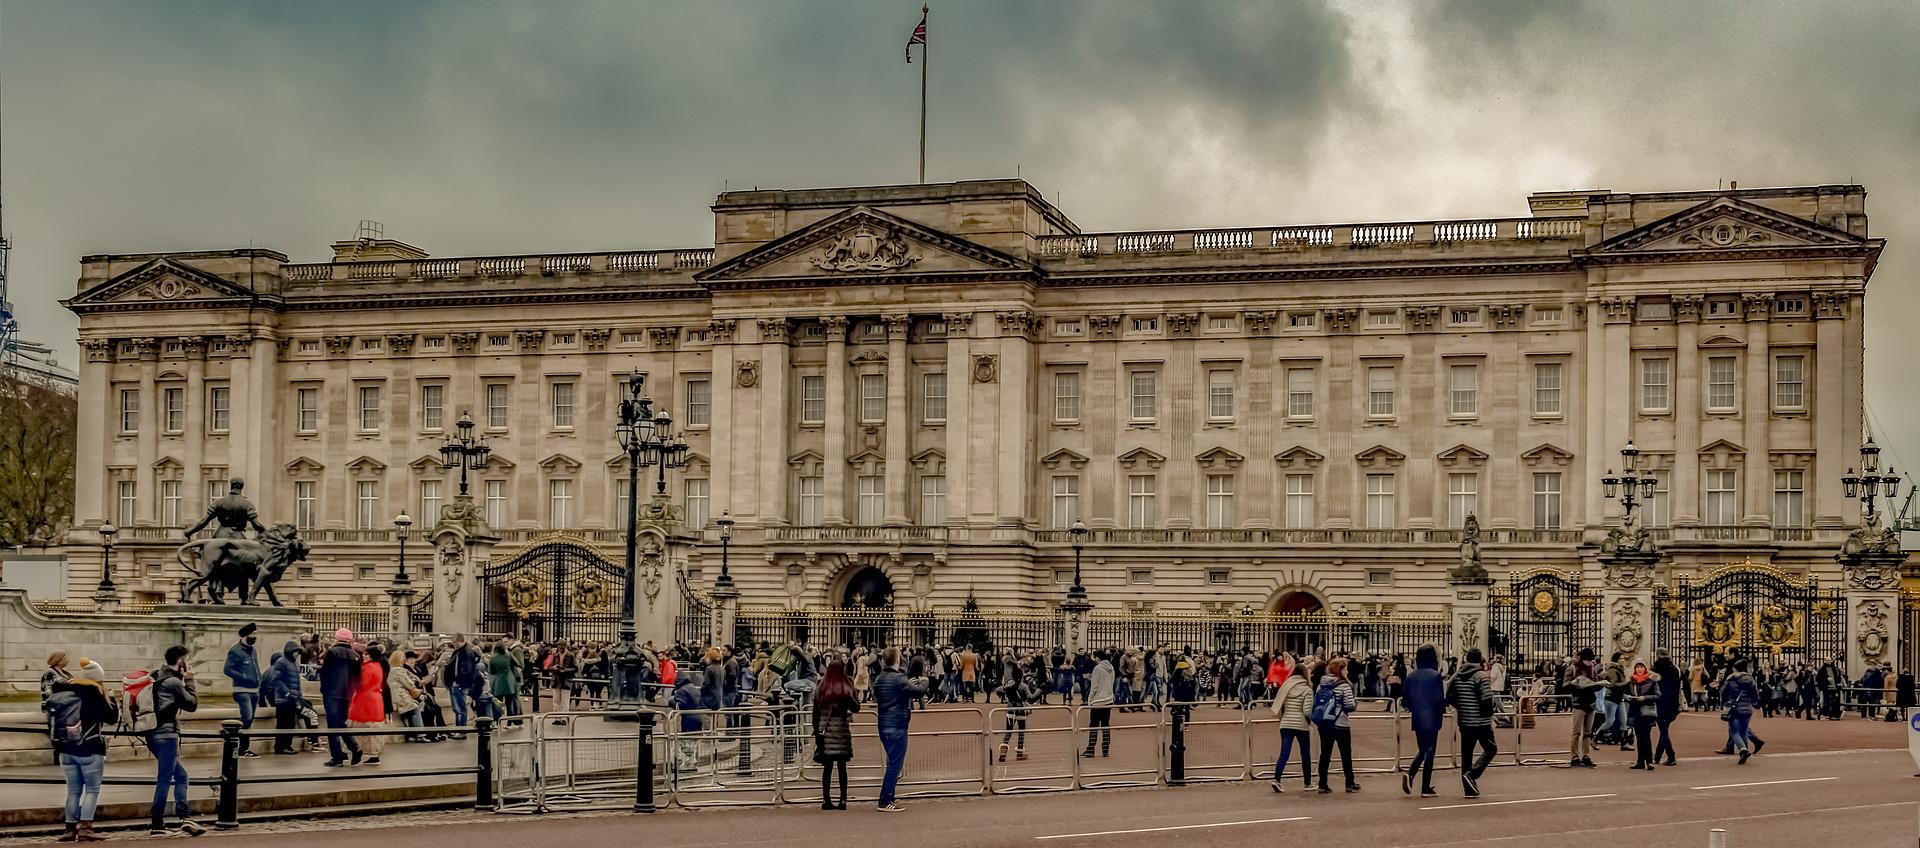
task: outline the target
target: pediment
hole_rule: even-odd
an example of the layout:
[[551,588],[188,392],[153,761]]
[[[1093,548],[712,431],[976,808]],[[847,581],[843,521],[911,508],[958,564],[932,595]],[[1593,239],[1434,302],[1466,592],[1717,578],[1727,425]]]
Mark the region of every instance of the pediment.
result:
[[423,455],[407,465],[418,473],[429,474],[443,474],[447,470],[439,455]]
[[1040,463],[1051,470],[1058,470],[1064,467],[1074,469],[1082,468],[1089,462],[1089,458],[1069,449],[1061,448],[1041,457]]
[[156,258],[95,285],[66,302],[68,308],[79,309],[125,304],[194,306],[203,305],[246,304],[259,299],[255,292],[208,272],[165,258]]
[[830,284],[848,278],[915,276],[932,277],[1020,274],[1033,272],[1031,265],[1009,255],[876,209],[858,205],[795,231],[695,274],[695,279],[717,287],[775,284],[784,286]]
[[548,473],[573,473],[578,471],[582,465],[578,460],[561,453],[557,453],[539,462],[539,467]]
[[296,476],[307,476],[316,475],[325,469],[325,465],[307,456],[300,456],[287,463],[285,467],[288,472]]
[[1746,452],[1744,448],[1725,439],[1718,439],[1701,447],[1697,452],[1702,455],[1709,455],[1723,453],[1731,455],[1742,455]]
[[1364,467],[1397,467],[1405,462],[1406,454],[1385,446],[1378,444],[1356,454],[1355,459],[1357,463]]
[[1521,454],[1520,458],[1530,467],[1537,467],[1542,465],[1565,466],[1571,462],[1573,454],[1566,450],[1550,443],[1544,443]]
[[346,468],[351,472],[358,474],[363,473],[376,474],[382,472],[387,468],[386,464],[370,456],[363,455],[345,464]]
[[1588,251],[1592,255],[1650,252],[1682,252],[1827,247],[1862,247],[1870,242],[1846,232],[1732,197],[1721,197],[1605,240]]
[[1449,467],[1463,466],[1476,467],[1482,466],[1489,458],[1489,454],[1466,444],[1459,444],[1436,455],[1437,460],[1444,466]]
[[1303,446],[1296,445],[1275,455],[1275,459],[1284,467],[1291,468],[1317,468],[1325,459],[1324,455]]
[[1217,446],[1199,454],[1195,458],[1202,468],[1237,468],[1244,460],[1244,456],[1223,447]]
[[1120,455],[1117,459],[1122,466],[1132,470],[1143,466],[1149,469],[1158,469],[1164,464],[1166,457],[1144,447],[1138,447]]
[[944,452],[937,448],[928,448],[910,458],[910,463],[923,473],[943,474],[946,460]]

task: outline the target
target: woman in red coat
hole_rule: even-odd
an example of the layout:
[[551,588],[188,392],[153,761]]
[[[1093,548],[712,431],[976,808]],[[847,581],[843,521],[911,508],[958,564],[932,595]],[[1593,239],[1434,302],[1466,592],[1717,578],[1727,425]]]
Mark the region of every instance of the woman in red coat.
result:
[[[384,727],[387,719],[384,668],[382,664],[383,648],[376,644],[368,647],[365,653],[366,659],[361,668],[357,686],[349,706],[348,719],[351,727]],[[371,735],[359,737],[361,747],[367,755],[365,762],[370,765],[377,765],[386,740],[384,736]]]

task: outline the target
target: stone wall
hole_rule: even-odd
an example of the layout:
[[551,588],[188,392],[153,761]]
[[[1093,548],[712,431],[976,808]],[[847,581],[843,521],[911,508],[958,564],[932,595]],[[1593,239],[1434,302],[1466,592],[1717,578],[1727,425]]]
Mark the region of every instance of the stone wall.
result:
[[231,686],[222,671],[227,648],[237,640],[239,628],[250,621],[257,624],[263,671],[286,641],[296,638],[304,626],[297,611],[289,608],[171,605],[143,614],[42,611],[28,601],[25,589],[0,585],[0,696],[35,692],[48,656],[55,651],[67,651],[72,669],[83,656],[102,664],[109,684],[116,684],[129,670],[154,668],[161,664],[167,646],[187,645],[201,695],[226,694]]

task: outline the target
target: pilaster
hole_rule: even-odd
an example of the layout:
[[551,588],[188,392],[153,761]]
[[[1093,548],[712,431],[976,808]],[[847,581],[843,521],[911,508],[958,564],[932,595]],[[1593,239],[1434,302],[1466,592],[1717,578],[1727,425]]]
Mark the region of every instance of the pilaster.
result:
[[1770,461],[1770,404],[1771,396],[1769,330],[1774,295],[1768,293],[1744,295],[1743,300],[1747,332],[1747,345],[1742,397],[1744,465],[1741,484],[1743,494],[1742,525],[1767,526],[1771,524],[1773,480]]
[[1701,445],[1701,390],[1698,371],[1699,365],[1698,330],[1703,298],[1697,294],[1673,297],[1672,311],[1676,322],[1675,437],[1672,479],[1668,488],[1669,523],[1682,526],[1698,525],[1700,521],[1701,492],[1699,487],[1700,469],[1698,451]]
[[826,369],[825,373],[826,419],[824,427],[822,523],[826,525],[842,525],[846,523],[846,504],[847,500],[846,471],[848,415],[852,401],[847,394],[847,358],[846,349],[847,319],[839,314],[821,317],[826,344]]
[[908,400],[910,364],[908,353],[908,334],[911,322],[907,315],[888,315],[883,318],[888,338],[886,423],[884,433],[886,507],[883,522],[891,526],[908,525],[908,444],[913,427]]
[[760,394],[759,497],[759,523],[763,525],[787,523],[787,497],[791,488],[785,463],[788,454],[789,416],[795,415],[794,402],[789,393],[789,324],[785,318],[767,318],[758,320],[761,360],[757,373]]

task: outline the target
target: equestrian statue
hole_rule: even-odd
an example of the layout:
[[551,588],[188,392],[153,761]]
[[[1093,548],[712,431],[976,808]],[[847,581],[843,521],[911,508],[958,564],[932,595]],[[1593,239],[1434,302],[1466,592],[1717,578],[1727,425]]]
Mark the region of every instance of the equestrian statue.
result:
[[[286,522],[262,528],[252,502],[242,495],[244,481],[235,477],[229,481],[229,494],[211,503],[204,519],[184,532],[188,541],[175,550],[178,561],[194,575],[182,583],[180,603],[224,604],[225,592],[234,591],[242,605],[251,605],[262,589],[273,606],[282,606],[273,587],[291,564],[304,560],[310,551],[308,544],[298,537],[296,526]],[[195,540],[191,537],[211,524],[215,526],[212,538]],[[247,529],[252,529],[256,536],[248,538]]]

